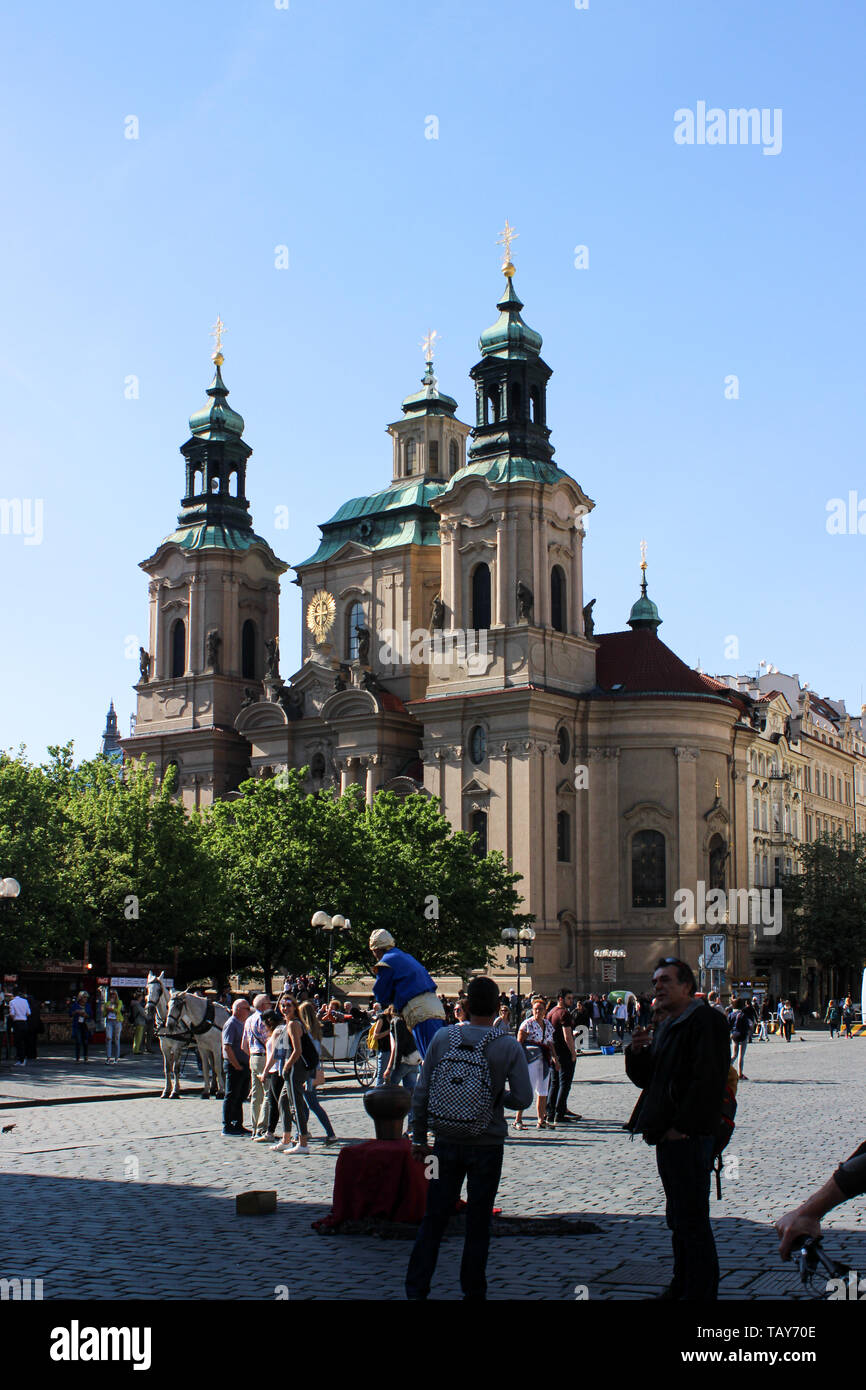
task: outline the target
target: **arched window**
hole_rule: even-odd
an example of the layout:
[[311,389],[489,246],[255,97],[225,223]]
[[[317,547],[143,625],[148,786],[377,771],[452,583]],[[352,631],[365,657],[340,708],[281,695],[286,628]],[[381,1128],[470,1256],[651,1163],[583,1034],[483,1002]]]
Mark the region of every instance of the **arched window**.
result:
[[518,382],[512,382],[509,387],[508,394],[508,415],[510,420],[519,420],[521,413],[522,397],[521,388]]
[[476,630],[484,630],[490,628],[491,618],[491,580],[489,567],[484,563],[479,563],[475,568],[472,575],[472,628]]
[[760,829],[760,808],[758,800],[756,798],[753,802],[753,829]]
[[179,793],[180,783],[180,769],[178,761],[173,759],[166,764],[163,775],[163,785],[169,787],[171,795],[175,796]]
[[533,387],[530,392],[530,421],[539,424],[543,423],[542,417],[541,394],[538,387]]
[[478,836],[475,847],[475,853],[482,858],[487,857],[487,813],[483,810],[477,809],[472,812],[470,823],[470,831]]
[[210,488],[211,494],[218,494],[220,490],[220,480],[218,475],[211,478]]
[[405,471],[407,476],[414,472],[416,460],[417,446],[415,440],[408,440],[406,447],[406,464]]
[[551,600],[551,624],[554,630],[561,632],[566,632],[567,618],[566,582],[564,572],[561,566],[555,565],[551,572],[550,586]]
[[654,830],[645,830],[635,833],[632,842],[632,904],[634,908],[661,907],[666,906],[666,881],[665,840],[663,834]]
[[498,419],[498,391],[495,389],[489,389],[485,396],[485,424],[495,423]]
[[183,676],[186,669],[186,635],[185,624],[183,620],[179,619],[175,622],[172,632],[171,645],[171,677]]
[[435,440],[430,440],[428,446],[429,472],[432,474],[439,474],[439,442]]
[[257,674],[256,667],[257,648],[255,623],[249,619],[243,623],[241,638],[241,654],[242,676],[247,679],[256,679]]
[[347,615],[346,644],[345,648],[349,661],[358,658],[359,644],[359,638],[355,627],[364,626],[364,611],[362,603],[356,600],[351,606]]
[[230,496],[238,497],[238,475],[236,470],[234,470],[229,473],[227,483],[227,491]]
[[568,732],[563,726],[559,731],[557,736],[559,761],[564,765],[569,761],[570,753],[570,740]]
[[316,752],[311,760],[310,769],[311,777],[315,780],[320,781],[324,777],[326,768],[324,755],[320,752]]
[[192,495],[195,496],[201,495],[203,488],[203,468],[197,467],[193,470],[192,479]]
[[557,862],[571,862],[571,817],[567,811],[562,810],[557,813]]
[[459,448],[458,443],[455,439],[451,439],[449,446],[449,470],[452,475],[458,470],[459,464]]

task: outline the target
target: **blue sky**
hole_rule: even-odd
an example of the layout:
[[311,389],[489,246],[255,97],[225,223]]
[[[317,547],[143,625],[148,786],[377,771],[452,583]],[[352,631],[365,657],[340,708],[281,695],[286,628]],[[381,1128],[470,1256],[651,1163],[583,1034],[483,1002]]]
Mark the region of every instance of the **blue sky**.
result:
[[[0,421],[0,498],[43,500],[42,544],[0,533],[3,616],[0,746],[43,748],[73,736],[79,755],[94,753],[111,696],[126,731],[147,611],[143,560],[173,528],[184,477],[178,450],[211,375],[209,328],[219,312],[227,325],[224,375],[254,451],[247,477],[255,527],[289,563],[314,551],[318,527],[345,499],[389,482],[391,449],[384,428],[422,376],[421,335],[436,327],[439,382],[471,420],[470,368],[502,287],[496,239],[506,216],[518,228],[516,286],[554,374],[547,403],[557,460],[596,501],[585,550],[585,586],[600,632],[622,629],[638,588],[639,539],[648,540],[650,590],[665,620],[660,636],[687,661],[710,670],[754,670],[763,658],[856,710],[865,697],[862,598],[866,535],[828,535],[826,503],[855,491],[864,503],[863,79],[866,11],[847,3],[623,3],[563,0],[291,0],[284,11],[268,0],[23,5],[12,0],[0,20],[0,46],[7,58],[0,98]],[[674,111],[706,106],[782,109],[782,148],[675,144]],[[285,582],[281,612],[282,673],[296,669],[300,644],[299,590]],[[589,269],[575,269],[575,246],[589,247]],[[289,269],[274,268],[277,245],[289,247]],[[277,507],[289,507],[289,529],[274,530]],[[739,378],[739,400],[725,399],[727,376]],[[124,137],[129,115],[139,119],[139,139]],[[729,637],[739,640],[738,662],[723,655]],[[140,397],[125,399],[125,380],[135,375]],[[424,138],[434,114],[439,139]]]

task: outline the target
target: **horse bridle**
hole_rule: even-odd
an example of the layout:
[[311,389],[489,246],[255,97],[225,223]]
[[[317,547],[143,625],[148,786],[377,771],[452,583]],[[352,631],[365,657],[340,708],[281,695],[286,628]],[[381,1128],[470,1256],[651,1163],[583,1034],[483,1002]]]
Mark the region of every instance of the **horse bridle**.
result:
[[[185,1030],[176,1032],[168,1031],[168,1023],[172,1006],[170,1002],[166,1017],[166,1023],[161,1033],[157,1029],[157,1036],[164,1036],[173,1040],[191,1042],[215,1026],[215,1014],[213,1002],[208,999],[203,1020],[198,1024],[188,1023]],[[186,994],[180,1006],[181,1016],[186,1003]]]

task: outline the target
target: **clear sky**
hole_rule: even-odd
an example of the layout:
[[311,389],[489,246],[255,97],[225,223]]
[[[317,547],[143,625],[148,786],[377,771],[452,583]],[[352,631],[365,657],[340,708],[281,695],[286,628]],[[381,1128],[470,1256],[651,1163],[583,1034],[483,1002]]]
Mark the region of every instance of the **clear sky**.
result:
[[[593,1],[579,11],[572,0],[294,0],[153,0],[147,5],[6,1],[0,25],[5,77],[0,92],[0,499],[29,501],[32,531],[42,502],[42,535],[0,534],[0,746],[43,749],[73,736],[79,756],[95,753],[110,697],[126,733],[147,609],[147,579],[137,566],[176,524],[188,415],[205,401],[216,313],[227,323],[224,376],[254,452],[247,475],[255,527],[290,564],[315,550],[318,528],[346,499],[389,482],[392,446],[383,430],[423,375],[422,334],[438,329],[438,380],[471,422],[470,369],[502,288],[496,239],[506,217],[517,227],[515,284],[553,373],[547,406],[557,460],[596,502],[585,547],[585,588],[599,631],[622,630],[638,588],[639,540],[648,540],[649,580],[668,646],[708,671],[755,670],[762,658],[858,710],[864,691],[863,592],[866,534],[828,535],[827,502],[855,492],[864,505],[864,55],[866,11],[851,0]],[[781,146],[675,142],[675,111],[707,108],[781,110]],[[281,607],[282,672],[287,678],[299,663],[300,593],[286,578]],[[588,268],[575,268],[575,246],[588,247]],[[289,507],[288,529],[274,529],[279,506]],[[288,247],[288,270],[275,267],[277,246]],[[728,377],[738,377],[739,399],[726,399]]]

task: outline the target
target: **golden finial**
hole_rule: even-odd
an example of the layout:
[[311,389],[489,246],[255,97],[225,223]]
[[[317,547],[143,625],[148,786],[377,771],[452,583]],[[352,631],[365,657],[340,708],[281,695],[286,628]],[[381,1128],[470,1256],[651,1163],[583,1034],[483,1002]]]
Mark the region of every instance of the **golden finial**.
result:
[[218,367],[222,365],[224,361],[224,357],[221,350],[222,346],[222,337],[226,329],[219,315],[210,332],[215,341],[215,350],[212,355],[212,359]]
[[519,235],[506,219],[502,234],[497,240],[497,244],[503,246],[503,256],[502,271],[506,277],[511,278],[516,271],[511,261],[511,243]]
[[647,566],[646,554],[647,556],[647,544],[645,540],[641,540],[640,544],[641,560],[640,568],[645,573]]
[[714,783],[714,788],[716,800],[720,800],[720,782],[717,776]]
[[436,330],[430,330],[426,335],[419,345],[421,346],[425,354],[425,359],[428,365],[432,363],[433,359],[434,342],[441,336]]

